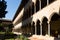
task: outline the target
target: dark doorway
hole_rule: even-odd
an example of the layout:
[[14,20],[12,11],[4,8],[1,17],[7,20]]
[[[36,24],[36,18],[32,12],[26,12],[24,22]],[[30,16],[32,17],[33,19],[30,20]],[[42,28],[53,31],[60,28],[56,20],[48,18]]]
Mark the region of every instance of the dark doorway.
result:
[[59,31],[60,33],[59,27],[60,29],[60,15],[59,15],[56,13],[55,12],[53,16],[52,16],[50,24],[51,24],[51,33],[50,31],[51,36],[58,37],[59,33],[60,35]]
[[35,23],[33,21],[32,26],[32,34],[35,34]]
[[40,21],[38,19],[36,24],[37,30],[37,35],[40,35]]
[[48,33],[48,23],[47,22],[48,20],[45,16],[42,22],[42,34],[45,35]]

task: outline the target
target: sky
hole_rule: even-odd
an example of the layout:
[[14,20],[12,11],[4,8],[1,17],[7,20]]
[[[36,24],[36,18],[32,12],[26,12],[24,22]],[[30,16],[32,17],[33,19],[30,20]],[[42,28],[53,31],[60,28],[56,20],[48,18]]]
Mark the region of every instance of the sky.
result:
[[18,8],[20,3],[21,3],[21,0],[4,0],[7,2],[7,6],[6,11],[7,11],[9,12],[5,15],[5,19],[7,19],[12,20]]

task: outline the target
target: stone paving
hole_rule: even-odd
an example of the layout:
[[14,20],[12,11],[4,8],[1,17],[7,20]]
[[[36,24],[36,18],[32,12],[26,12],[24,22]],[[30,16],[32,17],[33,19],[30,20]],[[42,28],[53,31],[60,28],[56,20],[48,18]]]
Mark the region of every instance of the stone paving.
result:
[[46,35],[45,36],[39,35],[34,35],[30,37],[27,39],[34,40],[60,40],[60,39],[50,36]]

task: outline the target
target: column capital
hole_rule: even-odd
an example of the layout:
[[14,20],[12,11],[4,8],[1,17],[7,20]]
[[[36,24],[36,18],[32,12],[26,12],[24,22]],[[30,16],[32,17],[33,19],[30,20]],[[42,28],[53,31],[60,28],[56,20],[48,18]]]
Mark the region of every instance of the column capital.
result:
[[40,25],[42,25],[42,22],[40,22]]
[[39,23],[42,24],[42,21]]
[[48,25],[50,22],[51,21],[47,21]]
[[35,20],[35,24],[36,26],[36,22]]

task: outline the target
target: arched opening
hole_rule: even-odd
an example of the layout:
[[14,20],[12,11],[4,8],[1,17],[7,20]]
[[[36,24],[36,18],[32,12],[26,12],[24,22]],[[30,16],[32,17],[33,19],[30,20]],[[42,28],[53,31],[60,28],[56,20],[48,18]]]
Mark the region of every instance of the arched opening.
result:
[[47,24],[48,19],[45,17],[44,16],[42,23],[42,35],[46,35],[48,32],[48,22]]
[[35,24],[36,23],[32,22],[32,34],[35,34]]
[[40,35],[40,21],[38,19],[36,24],[37,30],[37,35]]
[[59,31],[60,27],[60,15],[56,14],[58,13],[53,13],[55,14],[51,17],[50,25],[51,23],[51,33],[50,31],[51,36],[58,37],[60,34],[60,29]]

